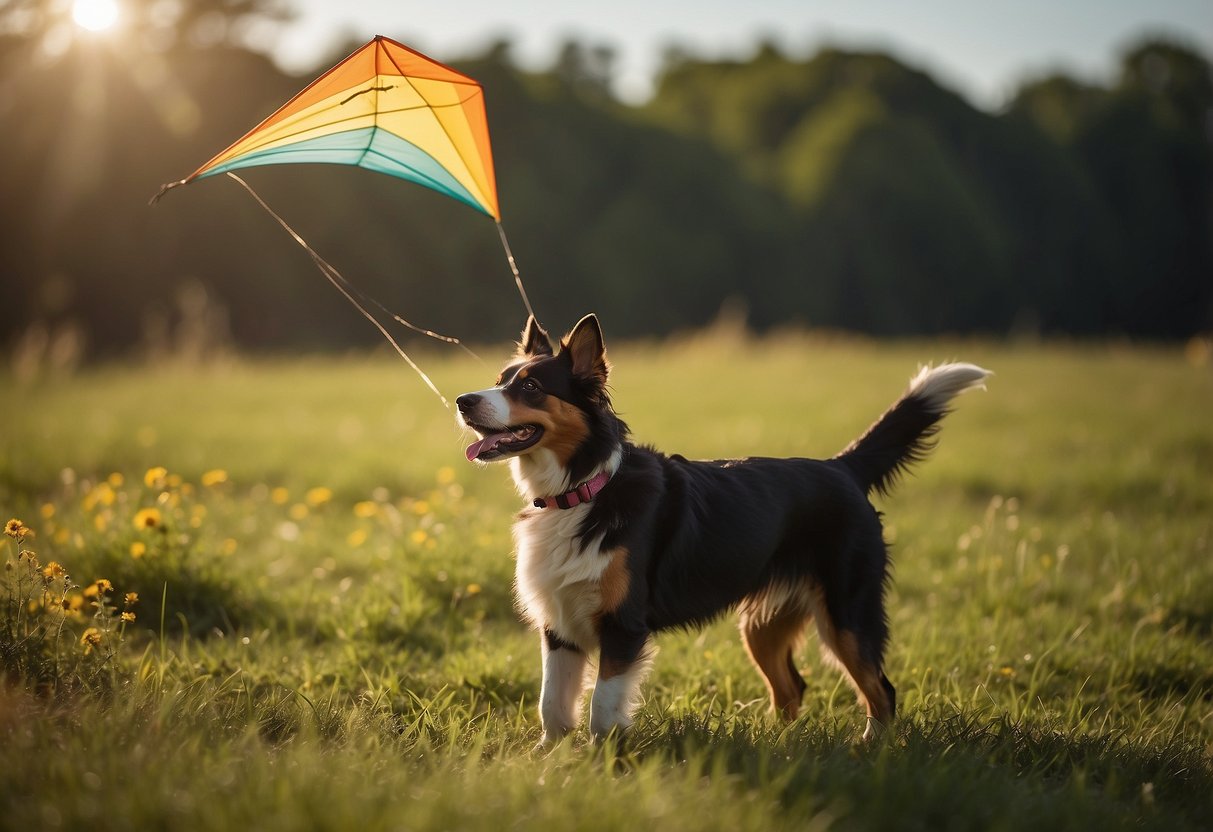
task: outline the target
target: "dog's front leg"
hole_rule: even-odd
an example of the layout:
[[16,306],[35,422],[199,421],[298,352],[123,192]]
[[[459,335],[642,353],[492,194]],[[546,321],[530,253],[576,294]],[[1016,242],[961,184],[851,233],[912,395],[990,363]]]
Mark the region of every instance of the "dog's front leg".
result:
[[586,653],[572,644],[564,641],[549,630],[545,629],[542,638],[543,676],[540,700],[540,713],[543,730],[541,746],[546,747],[558,741],[577,726],[579,704],[585,685]]
[[642,629],[627,626],[613,615],[606,615],[600,621],[600,642],[601,652],[597,678],[591,702],[590,731],[595,739],[602,739],[613,730],[623,731],[631,725],[633,712],[638,700],[637,693],[648,663],[644,654],[648,633]]

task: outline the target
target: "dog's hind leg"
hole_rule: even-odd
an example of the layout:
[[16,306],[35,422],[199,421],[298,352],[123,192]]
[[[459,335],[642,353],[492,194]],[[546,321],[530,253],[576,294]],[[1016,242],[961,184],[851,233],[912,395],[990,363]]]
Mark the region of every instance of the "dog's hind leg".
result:
[[882,657],[885,629],[882,613],[877,612],[876,622],[870,628],[858,629],[837,625],[830,615],[822,597],[813,610],[825,655],[840,666],[856,691],[860,702],[866,709],[867,723],[863,736],[864,741],[871,740],[891,724],[895,715],[896,703],[895,690],[882,671]]
[[836,644],[832,649],[848,676],[867,712],[867,724],[863,736],[864,741],[871,740],[891,724],[895,715],[896,699],[895,690],[884,674],[879,659],[873,655],[872,646],[863,642],[853,631],[838,631]]
[[786,612],[769,619],[747,610],[740,618],[740,630],[747,650],[753,662],[764,677],[771,701],[771,709],[789,721],[797,717],[806,685],[795,665],[794,651],[808,619],[802,612]]

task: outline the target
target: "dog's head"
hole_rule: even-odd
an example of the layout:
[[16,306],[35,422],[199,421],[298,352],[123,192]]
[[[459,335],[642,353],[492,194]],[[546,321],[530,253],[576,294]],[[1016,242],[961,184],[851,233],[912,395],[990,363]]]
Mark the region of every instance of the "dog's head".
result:
[[618,446],[627,429],[612,411],[607,386],[609,371],[602,332],[597,318],[591,314],[583,318],[554,348],[549,336],[532,317],[526,322],[515,358],[504,368],[493,387],[457,397],[460,422],[481,437],[466,448],[466,457],[471,461],[487,462],[545,453],[574,480],[606,460]]

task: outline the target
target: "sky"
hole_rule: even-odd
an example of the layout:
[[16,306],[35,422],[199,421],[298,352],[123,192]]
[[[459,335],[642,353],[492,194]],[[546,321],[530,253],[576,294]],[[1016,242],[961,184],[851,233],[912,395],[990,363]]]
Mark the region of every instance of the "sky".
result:
[[309,70],[338,44],[383,33],[445,62],[475,52],[504,35],[514,42],[514,56],[523,66],[536,69],[549,66],[562,39],[573,35],[589,43],[610,45],[617,51],[616,93],[637,104],[648,96],[665,47],[675,44],[703,57],[748,57],[761,37],[773,40],[793,54],[809,54],[822,45],[882,49],[934,74],[939,81],[981,106],[995,108],[1004,103],[1022,80],[1058,70],[1095,83],[1110,80],[1120,51],[1146,31],[1178,35],[1213,56],[1213,3],[1208,0],[1029,0],[987,3],[964,0],[742,0],[566,2],[535,0],[292,0],[299,16],[280,33],[275,57],[290,70]]

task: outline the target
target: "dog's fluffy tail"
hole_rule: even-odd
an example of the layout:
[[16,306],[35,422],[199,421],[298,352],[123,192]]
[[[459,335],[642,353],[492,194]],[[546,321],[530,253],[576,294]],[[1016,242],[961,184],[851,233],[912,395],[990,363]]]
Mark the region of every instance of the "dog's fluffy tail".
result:
[[948,406],[951,399],[970,388],[984,386],[984,380],[990,373],[981,367],[965,363],[950,363],[935,367],[923,367],[911,381],[907,392],[860,437],[835,458],[846,466],[868,494],[874,490],[883,495],[887,494],[910,466],[924,458],[934,446],[940,422],[950,410]]

